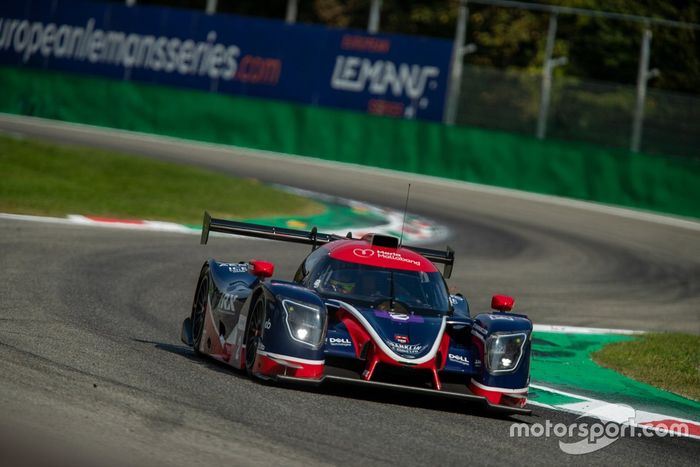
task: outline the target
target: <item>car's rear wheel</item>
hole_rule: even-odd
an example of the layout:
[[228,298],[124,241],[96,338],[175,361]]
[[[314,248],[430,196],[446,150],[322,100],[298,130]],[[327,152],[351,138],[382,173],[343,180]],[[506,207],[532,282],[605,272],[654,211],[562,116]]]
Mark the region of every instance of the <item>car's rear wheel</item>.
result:
[[262,296],[257,299],[250,315],[249,314],[245,344],[246,342],[245,362],[246,370],[249,375],[253,375],[253,368],[257,356],[257,352],[262,338],[262,333],[264,324],[265,310],[265,302]]
[[191,317],[193,342],[193,347],[196,354],[201,354],[200,347],[204,329],[208,299],[208,292],[209,282],[208,267],[204,267],[200,275],[195,295]]

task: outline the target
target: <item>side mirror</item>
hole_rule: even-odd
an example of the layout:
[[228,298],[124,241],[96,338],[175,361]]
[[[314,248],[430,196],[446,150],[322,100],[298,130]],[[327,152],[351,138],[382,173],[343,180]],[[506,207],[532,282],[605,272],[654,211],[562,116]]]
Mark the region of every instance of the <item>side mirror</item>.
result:
[[274,264],[270,262],[263,261],[257,260],[251,260],[250,263],[251,268],[250,272],[254,275],[261,279],[268,278],[272,276],[274,271]]
[[504,295],[493,295],[491,304],[491,308],[503,312],[512,310],[514,304],[514,300],[512,297]]

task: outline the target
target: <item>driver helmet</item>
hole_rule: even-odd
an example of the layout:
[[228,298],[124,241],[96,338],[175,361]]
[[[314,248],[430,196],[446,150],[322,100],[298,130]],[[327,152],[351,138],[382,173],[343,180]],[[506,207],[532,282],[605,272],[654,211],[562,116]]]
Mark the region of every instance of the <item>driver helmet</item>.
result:
[[329,280],[329,284],[332,290],[339,293],[348,294],[354,291],[356,283],[356,274],[352,270],[344,269],[334,270]]

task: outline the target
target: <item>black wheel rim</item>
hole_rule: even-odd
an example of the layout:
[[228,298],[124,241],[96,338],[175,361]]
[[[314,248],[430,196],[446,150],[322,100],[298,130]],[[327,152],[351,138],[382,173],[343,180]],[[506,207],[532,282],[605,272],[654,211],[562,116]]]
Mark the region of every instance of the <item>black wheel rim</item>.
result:
[[251,370],[255,362],[256,355],[262,332],[262,318],[264,309],[263,301],[259,300],[256,304],[251,319],[248,333],[246,341],[246,367]]
[[208,279],[205,275],[201,280],[198,288],[196,297],[193,308],[192,319],[192,330],[195,347],[198,347],[200,342],[204,325],[207,302],[208,286]]

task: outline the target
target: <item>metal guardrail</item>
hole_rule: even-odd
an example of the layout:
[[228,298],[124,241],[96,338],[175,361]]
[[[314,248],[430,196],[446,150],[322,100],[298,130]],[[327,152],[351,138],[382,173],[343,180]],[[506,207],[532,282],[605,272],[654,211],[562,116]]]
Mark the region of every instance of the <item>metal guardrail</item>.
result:
[[645,26],[641,39],[636,98],[631,125],[632,129],[628,148],[634,152],[639,152],[641,146],[648,80],[658,74],[658,70],[649,69],[649,64],[652,33],[649,26],[653,25],[694,30],[700,30],[700,24],[627,14],[571,7],[567,7],[509,0],[461,0],[455,36],[451,81],[449,87],[444,122],[449,125],[454,125],[457,120],[457,109],[460,98],[461,81],[463,72],[464,40],[467,28],[469,3],[542,12],[550,15],[542,72],[539,110],[535,134],[538,139],[543,139],[547,136],[552,87],[552,73],[554,68],[567,63],[567,57],[552,57],[557,31],[557,16],[562,15],[574,15],[596,17],[641,23]]

